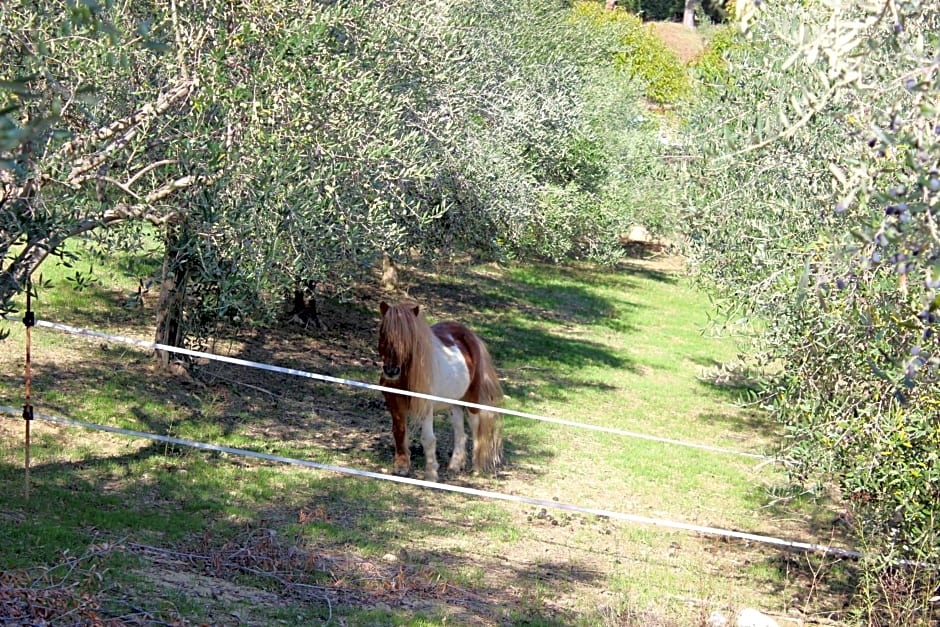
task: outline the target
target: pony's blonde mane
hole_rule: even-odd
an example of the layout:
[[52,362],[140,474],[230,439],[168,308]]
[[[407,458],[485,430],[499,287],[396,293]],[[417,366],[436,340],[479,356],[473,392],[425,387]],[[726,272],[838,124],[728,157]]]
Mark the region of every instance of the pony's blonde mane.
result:
[[[402,380],[408,382],[408,387],[413,391],[426,394],[431,393],[431,361],[433,342],[433,332],[420,312],[416,314],[413,306],[397,305],[389,308],[383,317],[380,331],[388,344],[402,362]],[[408,411],[414,416],[425,415],[430,401],[414,397],[408,397]]]

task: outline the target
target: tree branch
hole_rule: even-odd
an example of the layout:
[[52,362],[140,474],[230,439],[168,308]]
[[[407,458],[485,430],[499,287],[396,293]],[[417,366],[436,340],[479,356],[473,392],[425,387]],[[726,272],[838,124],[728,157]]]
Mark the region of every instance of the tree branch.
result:
[[144,220],[156,226],[164,225],[179,218],[179,211],[168,211],[155,209],[153,205],[179,190],[199,185],[209,185],[221,178],[222,170],[209,176],[184,176],[165,183],[145,196],[140,204],[120,203],[93,218],[87,218],[74,223],[68,228],[56,231],[28,243],[14,260],[0,274],[0,303],[23,289],[29,276],[41,265],[50,254],[70,238],[99,228],[106,227],[127,220]]
[[107,143],[104,147],[91,155],[73,160],[72,168],[65,182],[76,189],[82,182],[93,176],[93,172],[104,163],[108,155],[129,142],[136,134],[143,123],[156,119],[165,113],[173,106],[188,99],[196,85],[196,81],[189,79],[181,79],[178,83],[159,96],[155,103],[148,103],[132,114],[95,131],[87,136],[78,137],[64,144],[60,150],[63,155],[73,155],[79,153],[86,153],[102,142]]
[[177,160],[163,159],[165,160],[160,160],[147,165],[142,168],[129,179],[125,184],[127,187],[131,187],[140,177],[158,167],[165,165],[171,165],[177,163]]

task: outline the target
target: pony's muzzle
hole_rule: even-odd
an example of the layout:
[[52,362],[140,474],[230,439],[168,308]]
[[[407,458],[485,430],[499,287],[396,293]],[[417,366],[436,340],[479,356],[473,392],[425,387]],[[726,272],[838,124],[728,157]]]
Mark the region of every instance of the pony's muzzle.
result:
[[397,366],[383,365],[383,373],[386,379],[395,379],[399,377],[401,373],[401,368]]

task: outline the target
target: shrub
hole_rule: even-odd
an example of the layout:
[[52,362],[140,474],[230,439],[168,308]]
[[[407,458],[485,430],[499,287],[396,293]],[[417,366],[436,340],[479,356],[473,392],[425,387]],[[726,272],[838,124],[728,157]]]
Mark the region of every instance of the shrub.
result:
[[631,31],[622,40],[623,49],[615,55],[616,63],[631,75],[639,77],[646,85],[646,96],[656,102],[666,104],[675,103],[689,96],[691,92],[691,82],[689,72],[675,53],[670,50],[653,32],[648,26]]
[[706,89],[718,83],[725,83],[731,79],[727,57],[730,52],[744,47],[745,41],[740,31],[736,26],[727,25],[716,28],[706,45],[704,53],[694,61],[690,66],[699,83],[703,85]]
[[615,65],[644,84],[646,97],[655,102],[666,104],[675,103],[689,96],[692,90],[691,77],[688,69],[674,52],[667,47],[639,17],[619,8],[612,11],[605,10],[601,4],[583,1],[575,3],[572,12],[573,19],[591,22],[599,30],[614,31],[617,36],[617,44],[613,55]]
[[626,13],[636,16],[640,11],[640,0],[618,0],[616,4],[615,10],[606,10],[606,0],[575,0],[571,5],[571,14],[577,19],[588,19],[596,23],[607,22],[619,22],[622,18],[622,13]]

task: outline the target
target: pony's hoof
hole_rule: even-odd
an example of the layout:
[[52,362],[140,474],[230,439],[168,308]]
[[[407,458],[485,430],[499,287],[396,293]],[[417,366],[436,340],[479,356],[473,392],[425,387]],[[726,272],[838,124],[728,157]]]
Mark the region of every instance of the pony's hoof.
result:
[[466,464],[466,460],[452,460],[448,466],[448,470],[452,472],[461,472],[464,468]]
[[396,454],[394,462],[394,474],[401,476],[409,476],[411,469],[410,456],[406,455],[400,455]]
[[439,480],[438,474],[436,470],[434,471],[429,470],[425,472],[425,481],[438,482]]

